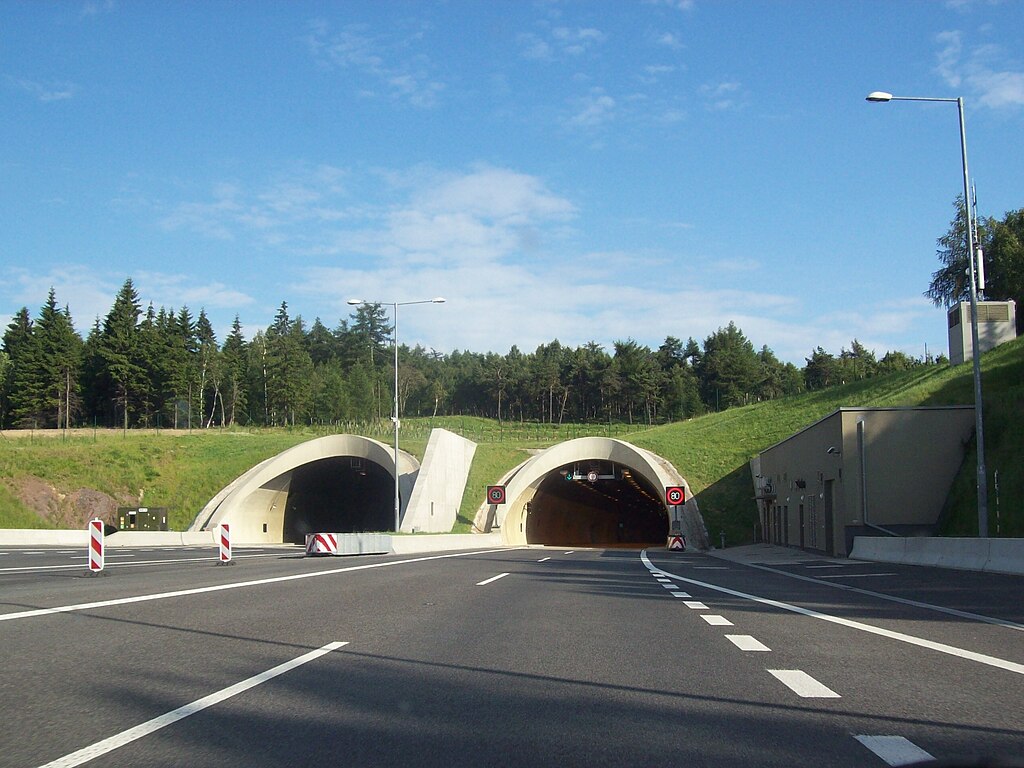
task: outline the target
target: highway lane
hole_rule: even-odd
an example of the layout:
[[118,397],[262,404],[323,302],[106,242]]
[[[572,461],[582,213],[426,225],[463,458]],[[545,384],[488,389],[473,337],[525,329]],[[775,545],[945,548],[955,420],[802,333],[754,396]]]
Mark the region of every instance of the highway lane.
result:
[[[304,559],[286,550],[230,566],[175,564],[128,569],[100,578],[40,575],[34,585],[22,583],[17,603],[0,607],[0,635],[5,647],[0,765],[41,765],[111,737],[126,740],[94,761],[103,765],[279,764],[558,765],[603,762],[626,765],[886,765],[865,743],[906,756],[921,748],[940,758],[984,750],[1020,754],[1024,725],[1017,703],[1024,699],[1024,674],[748,599],[757,596],[1024,664],[1024,632],[696,555],[650,552],[650,569],[636,552],[548,548],[437,556]],[[335,643],[346,643],[215,703],[205,698]],[[197,701],[210,705],[133,741],[131,729]],[[26,611],[105,601],[109,604],[54,614],[26,615]],[[941,579],[922,591],[941,598]],[[827,690],[825,697],[808,697],[815,682]],[[11,574],[0,574],[5,601]],[[172,594],[141,602],[115,601]]]

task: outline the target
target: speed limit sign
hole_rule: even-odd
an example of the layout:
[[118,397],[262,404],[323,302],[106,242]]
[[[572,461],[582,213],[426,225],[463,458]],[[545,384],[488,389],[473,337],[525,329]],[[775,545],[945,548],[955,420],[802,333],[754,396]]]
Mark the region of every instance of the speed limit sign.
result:
[[685,500],[685,491],[683,487],[674,486],[666,488],[666,500],[668,504],[674,506],[683,504]]
[[501,485],[487,486],[487,502],[494,505],[503,504],[506,502],[505,487]]

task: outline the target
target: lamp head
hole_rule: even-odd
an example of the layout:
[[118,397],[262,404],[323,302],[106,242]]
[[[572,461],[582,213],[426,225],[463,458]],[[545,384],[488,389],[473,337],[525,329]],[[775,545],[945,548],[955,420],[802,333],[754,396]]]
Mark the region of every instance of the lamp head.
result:
[[362,299],[356,299],[355,298],[347,300],[347,304],[353,306],[360,305],[364,303]]
[[435,298],[431,299],[431,303],[435,303],[438,304],[445,303],[446,299],[443,297],[433,297]]
[[866,100],[870,102],[888,102],[892,100],[893,96],[891,93],[875,91],[867,95]]

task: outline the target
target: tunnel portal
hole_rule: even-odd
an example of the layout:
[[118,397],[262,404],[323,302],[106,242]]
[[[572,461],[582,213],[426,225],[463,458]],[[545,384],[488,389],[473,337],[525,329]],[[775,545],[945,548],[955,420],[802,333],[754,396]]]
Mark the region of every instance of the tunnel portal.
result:
[[392,475],[378,464],[365,458],[352,456],[342,456],[322,459],[298,466],[292,472],[284,519],[283,541],[293,543],[304,543],[306,534],[325,531],[341,533],[376,531],[389,531],[394,529],[394,480]]
[[528,543],[561,546],[633,547],[664,546],[669,529],[668,514],[658,492],[647,480],[627,467],[610,461],[583,461],[564,465],[544,477],[528,507],[526,515],[526,539]]

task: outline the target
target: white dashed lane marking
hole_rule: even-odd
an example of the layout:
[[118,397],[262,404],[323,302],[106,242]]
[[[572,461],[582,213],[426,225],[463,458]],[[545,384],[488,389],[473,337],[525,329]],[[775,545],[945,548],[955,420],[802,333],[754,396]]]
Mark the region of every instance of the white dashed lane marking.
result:
[[800,670],[766,670],[802,698],[840,698],[839,694],[833,691],[806,673]]
[[904,737],[900,736],[872,735],[858,735],[854,738],[890,766],[897,766],[908,765],[934,759],[932,755]]
[[689,608],[695,610],[707,610],[708,608],[703,602],[697,601],[685,601],[684,604]]
[[733,626],[732,622],[723,616],[711,614],[701,614],[701,618],[705,620],[709,625],[716,626]]
[[509,575],[509,572],[504,572],[492,577],[477,583],[477,586],[482,586],[490,584],[496,581]]
[[769,652],[771,649],[750,635],[727,635],[724,636],[741,650],[755,652]]

